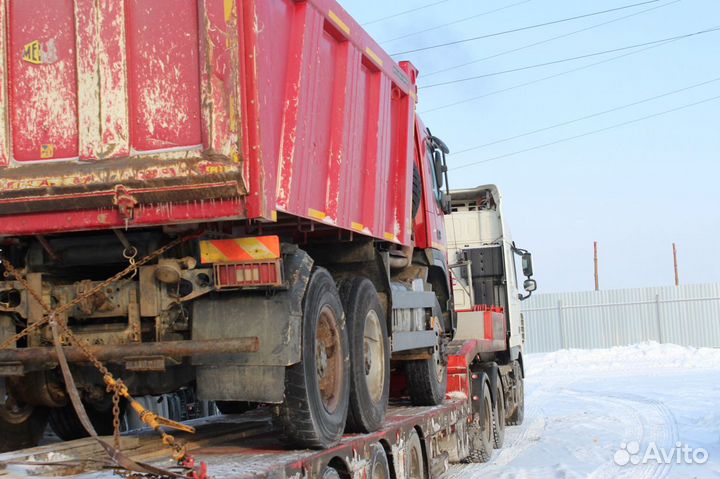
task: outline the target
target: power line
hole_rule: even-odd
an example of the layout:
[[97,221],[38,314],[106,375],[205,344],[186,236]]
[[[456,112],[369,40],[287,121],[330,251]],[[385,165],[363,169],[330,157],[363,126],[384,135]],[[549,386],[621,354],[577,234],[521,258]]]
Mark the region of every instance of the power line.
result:
[[531,65],[495,72],[458,79],[423,86],[419,87],[425,89],[441,86],[453,84],[494,76],[521,71],[562,63],[616,52],[676,40],[713,32],[720,30],[720,26],[691,33],[627,46],[577,56]]
[[620,123],[603,128],[561,139],[513,152],[458,166],[450,169],[452,171],[476,165],[510,157],[562,143],[603,132],[668,114],[720,99],[720,95],[716,96],[674,108]]
[[429,32],[460,23],[501,11],[532,1],[533,0],[524,0],[508,5],[483,12],[469,17],[465,17],[461,19],[428,28],[385,40],[380,41],[381,44],[384,44]]
[[489,56],[448,67],[422,74],[423,78],[425,78],[473,64],[479,63],[491,59],[495,58],[543,44],[597,28],[620,21],[636,16],[680,2],[681,0],[674,0],[667,3],[639,11],[634,13],[596,24],[577,30],[560,35],[555,36],[508,50],[503,51]]
[[438,5],[444,3],[448,2],[450,0],[441,0],[435,2],[418,7],[393,14],[370,21],[362,24],[364,26],[370,25],[401,16]]
[[455,155],[477,150],[531,135],[564,126],[625,109],[662,98],[720,81],[720,76],[712,79],[674,90],[661,94],[646,98],[616,107],[577,118],[519,134],[497,140],[462,150],[454,152]]
[[658,48],[678,40],[674,40],[663,43],[654,45],[634,51],[626,53],[568,70],[522,83],[496,90],[480,95],[457,101],[419,112],[421,114],[426,114],[455,106],[472,102],[484,98],[541,82],[593,67],[599,65],[617,60],[629,56],[638,54],[654,48]]
[[572,17],[565,18],[544,23],[526,26],[513,29],[460,40],[438,44],[400,52],[392,53],[391,56],[403,55],[453,45],[469,42],[473,41],[507,34],[542,27],[565,22],[598,15],[626,9],[647,4],[660,2],[662,0],[649,0],[642,2],[590,13]]

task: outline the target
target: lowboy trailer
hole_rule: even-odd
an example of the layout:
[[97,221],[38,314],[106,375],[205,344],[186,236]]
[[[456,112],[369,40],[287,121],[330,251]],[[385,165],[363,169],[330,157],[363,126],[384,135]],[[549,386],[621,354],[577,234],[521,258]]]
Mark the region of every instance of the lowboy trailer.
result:
[[[507,241],[497,188],[462,190],[454,198],[447,188],[446,146],[415,115],[418,72],[410,62],[395,63],[334,0],[151,0],[118,2],[87,0],[0,1],[0,168],[0,241],[3,277],[0,293],[0,452],[36,445],[48,425],[61,440],[119,433],[119,417],[130,408],[162,436],[176,460],[186,461],[186,450],[164,429],[193,430],[146,411],[132,396],[165,394],[192,387],[201,399],[215,401],[222,412],[236,414],[263,406],[286,446],[321,450],[339,446],[344,433],[373,434],[385,427],[390,396],[404,397],[411,406],[444,407],[454,350],[484,366],[470,376],[487,379],[489,398],[502,397],[505,410],[521,411],[522,352],[513,258],[521,253],[528,278],[532,273],[530,255]],[[104,441],[118,465],[137,472],[154,473],[122,455]],[[460,235],[447,229],[467,213],[482,215]],[[471,394],[483,402],[483,387]]]

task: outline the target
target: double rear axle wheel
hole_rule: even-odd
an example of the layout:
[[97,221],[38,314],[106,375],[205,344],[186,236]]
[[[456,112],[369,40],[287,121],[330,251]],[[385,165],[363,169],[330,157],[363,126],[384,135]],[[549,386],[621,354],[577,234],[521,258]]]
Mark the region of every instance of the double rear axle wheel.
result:
[[[285,401],[276,408],[275,422],[288,443],[304,447],[326,448],[335,444],[345,432],[366,433],[382,428],[387,410],[390,386],[390,345],[386,315],[374,286],[370,280],[360,277],[343,280],[337,288],[329,271],[317,267],[311,276],[305,295],[303,307],[302,361],[285,369]],[[446,362],[439,344],[443,333],[439,321],[435,321],[438,344],[430,359],[407,362],[408,383],[413,405],[434,405],[442,403],[447,385]]]

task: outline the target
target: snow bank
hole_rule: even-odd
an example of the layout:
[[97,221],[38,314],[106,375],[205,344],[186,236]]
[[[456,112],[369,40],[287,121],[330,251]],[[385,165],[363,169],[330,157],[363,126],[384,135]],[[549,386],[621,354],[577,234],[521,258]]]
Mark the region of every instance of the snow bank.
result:
[[539,353],[527,355],[525,362],[526,376],[530,377],[543,374],[550,370],[567,369],[578,369],[604,371],[622,369],[646,369],[653,366],[664,369],[673,368],[689,369],[708,368],[720,368],[720,349],[712,348],[697,348],[681,346],[670,344],[662,344],[652,341],[629,346],[614,347],[609,349],[582,350],[578,349],[561,350],[553,353]]

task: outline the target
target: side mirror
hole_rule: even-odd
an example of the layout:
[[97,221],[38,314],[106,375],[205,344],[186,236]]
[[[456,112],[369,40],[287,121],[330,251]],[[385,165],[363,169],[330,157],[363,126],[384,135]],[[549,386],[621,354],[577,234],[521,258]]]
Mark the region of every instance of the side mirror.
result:
[[533,279],[529,278],[524,281],[523,286],[527,294],[525,295],[519,293],[517,298],[521,301],[528,299],[537,288],[537,282]]
[[521,255],[522,267],[523,275],[530,278],[533,274],[532,256],[531,253],[526,252]]
[[451,195],[448,194],[444,192],[440,192],[441,198],[440,203],[441,209],[445,215],[451,214],[452,210],[451,199]]
[[444,165],[442,154],[441,150],[435,149],[433,152],[433,164],[435,172],[435,176],[438,190],[442,189],[443,185]]

